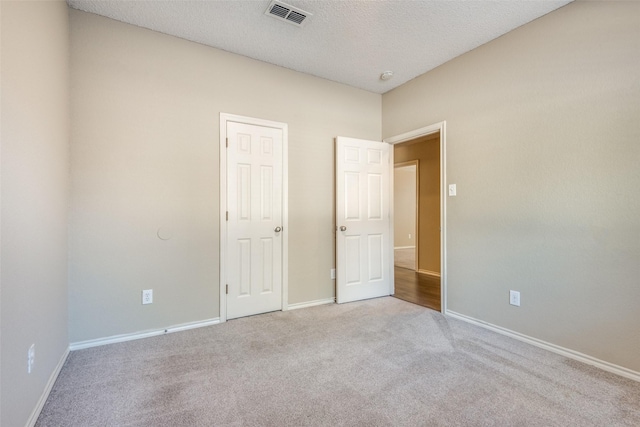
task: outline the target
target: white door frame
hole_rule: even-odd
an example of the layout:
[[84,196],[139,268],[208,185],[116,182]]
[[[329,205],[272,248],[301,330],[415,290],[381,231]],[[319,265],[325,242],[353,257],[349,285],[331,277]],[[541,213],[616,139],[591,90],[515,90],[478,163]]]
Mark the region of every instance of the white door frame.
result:
[[[440,132],[440,175],[441,179],[440,196],[440,226],[441,230],[440,239],[441,263],[441,311],[444,315],[447,311],[447,278],[446,247],[446,196],[447,192],[446,167],[446,120],[438,123],[408,132],[388,138],[383,141],[392,145],[405,142],[428,135]],[[391,181],[390,185],[391,191],[390,207],[391,211],[391,224],[393,224],[394,214],[393,173],[391,174]],[[391,158],[390,166],[393,172],[394,164],[394,150],[392,149],[390,154]],[[394,230],[391,226],[391,242],[394,242]]]
[[227,159],[226,152],[227,130],[227,122],[235,122],[253,125],[280,129],[283,135],[282,148],[282,187],[282,275],[282,299],[281,303],[282,311],[286,311],[288,304],[288,125],[284,123],[224,113],[220,113],[220,128],[219,151],[220,173],[220,195],[219,202],[220,206],[219,229],[220,233],[219,240],[219,277],[220,313],[219,318],[221,323],[227,321],[226,292],[226,284],[227,270],[226,266],[227,256],[227,227],[226,214],[228,210],[227,203]]

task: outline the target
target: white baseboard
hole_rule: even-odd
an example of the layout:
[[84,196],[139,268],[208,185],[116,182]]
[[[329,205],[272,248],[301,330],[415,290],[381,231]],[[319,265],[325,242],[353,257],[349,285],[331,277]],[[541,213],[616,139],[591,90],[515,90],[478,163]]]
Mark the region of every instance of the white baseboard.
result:
[[65,363],[70,352],[68,347],[63,354],[51,375],[39,400],[38,401],[36,406],[32,412],[26,424],[26,427],[32,427],[35,425],[40,414],[59,375],[61,370]]
[[219,324],[221,319],[217,318],[214,318],[201,321],[192,322],[170,326],[165,328],[127,334],[118,335],[102,338],[72,343],[71,342],[70,347],[71,351],[99,346],[116,343],[145,338],[181,331]]
[[441,276],[442,275],[438,272],[437,272],[426,270],[419,269],[418,272],[418,273],[427,275],[440,278]]
[[335,298],[329,298],[327,299],[323,299],[305,302],[300,303],[290,304],[288,306],[288,310],[292,310],[306,308],[321,305],[334,303],[335,302]]
[[445,315],[473,324],[527,343],[552,352],[599,368],[626,378],[640,382],[640,373],[624,367],[610,363],[576,351],[566,348],[532,337],[477,319],[450,310],[446,310]]
[[401,246],[397,247],[394,247],[394,250],[403,249],[415,249],[415,246]]

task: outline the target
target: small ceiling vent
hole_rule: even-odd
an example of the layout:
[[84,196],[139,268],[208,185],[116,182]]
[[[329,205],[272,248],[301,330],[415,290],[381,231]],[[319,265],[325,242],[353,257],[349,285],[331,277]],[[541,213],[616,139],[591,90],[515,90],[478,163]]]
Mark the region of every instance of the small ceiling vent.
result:
[[308,19],[312,14],[282,2],[275,0],[270,3],[270,4],[265,13],[267,15],[300,27],[304,26]]

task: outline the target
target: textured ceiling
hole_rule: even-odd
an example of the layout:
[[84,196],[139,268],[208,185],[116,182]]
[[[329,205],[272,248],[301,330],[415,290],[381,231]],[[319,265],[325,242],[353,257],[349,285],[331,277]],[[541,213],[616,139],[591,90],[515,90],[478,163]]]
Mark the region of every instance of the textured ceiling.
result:
[[[264,14],[271,0],[149,0],[145,1],[119,0],[67,0],[71,7],[232,52],[376,93],[384,93],[452,59],[570,2],[550,0],[415,1],[401,0],[372,1],[354,0],[291,0],[285,2],[312,14],[302,28],[273,18]],[[383,82],[379,75],[388,69],[394,72],[393,78]]]

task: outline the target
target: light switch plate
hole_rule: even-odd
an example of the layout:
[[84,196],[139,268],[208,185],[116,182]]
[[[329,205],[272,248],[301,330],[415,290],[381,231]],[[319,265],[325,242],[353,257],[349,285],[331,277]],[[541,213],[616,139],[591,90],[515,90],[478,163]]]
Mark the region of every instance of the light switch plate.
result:
[[449,194],[449,196],[456,196],[456,184],[449,184],[448,188]]

